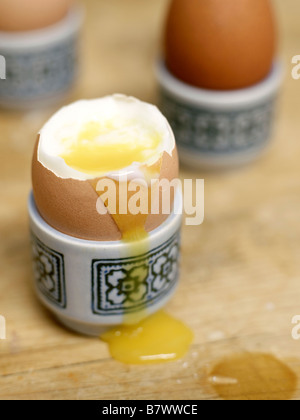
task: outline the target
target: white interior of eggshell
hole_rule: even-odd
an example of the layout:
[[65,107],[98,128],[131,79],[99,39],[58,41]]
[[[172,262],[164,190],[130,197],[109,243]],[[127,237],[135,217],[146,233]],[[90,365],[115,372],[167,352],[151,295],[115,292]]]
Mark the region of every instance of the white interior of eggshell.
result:
[[[154,154],[151,158],[142,164],[149,166],[154,165],[162,156],[165,151],[171,156],[175,146],[175,139],[171,128],[167,120],[156,107],[132,97],[128,97],[123,95],[113,95],[102,98],[91,100],[81,100],[61,109],[44,125],[40,132],[40,138],[38,150],[38,159],[41,164],[57,176],[63,179],[74,179],[83,181],[95,178],[95,174],[89,174],[81,172],[68,166],[61,156],[65,152],[65,147],[62,143],[65,138],[76,138],[86,124],[92,122],[104,123],[107,121],[115,121],[122,129],[122,124],[126,125],[127,121],[137,121],[136,126],[130,127],[127,138],[130,138],[131,130],[134,130],[135,138],[139,141],[143,142],[144,135],[148,131],[153,131],[161,137],[161,142]],[[116,173],[104,174],[112,178],[122,177],[126,175],[130,177],[134,174],[136,178],[140,177],[139,169],[141,162],[134,162],[131,166],[123,169]],[[108,137],[102,141],[113,143],[114,139],[110,138],[108,133]],[[99,177],[105,175],[99,173]]]

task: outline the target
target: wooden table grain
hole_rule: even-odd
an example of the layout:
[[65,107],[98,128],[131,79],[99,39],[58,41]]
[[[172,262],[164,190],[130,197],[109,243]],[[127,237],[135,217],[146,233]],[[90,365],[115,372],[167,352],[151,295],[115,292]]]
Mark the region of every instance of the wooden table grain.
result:
[[[267,155],[252,165],[227,173],[197,173],[182,169],[182,177],[204,178],[206,183],[205,204],[206,215],[204,225],[194,228],[184,227],[182,273],[179,291],[167,308],[168,312],[185,321],[195,332],[195,340],[184,360],[163,365],[145,366],[131,366],[123,365],[111,359],[106,345],[98,339],[79,336],[62,328],[37,301],[31,287],[32,278],[26,202],[30,187],[30,162],[37,131],[56,108],[33,110],[25,113],[0,110],[0,314],[5,316],[7,324],[7,340],[0,340],[0,399],[218,399],[208,379],[209,369],[223,357],[238,352],[260,352],[272,354],[289,365],[299,378],[300,372],[300,342],[291,339],[292,317],[300,313],[300,174],[299,167],[300,145],[300,82],[291,78],[291,57],[300,53],[299,0],[276,0],[281,33],[280,53],[286,66],[286,74],[277,116],[273,144]],[[153,64],[160,47],[161,31],[168,0],[86,0],[87,13],[81,48],[81,76],[75,89],[68,101],[80,98],[88,98],[118,92],[133,95],[147,101],[156,102],[156,86]],[[294,399],[300,399],[300,384],[294,395]]]

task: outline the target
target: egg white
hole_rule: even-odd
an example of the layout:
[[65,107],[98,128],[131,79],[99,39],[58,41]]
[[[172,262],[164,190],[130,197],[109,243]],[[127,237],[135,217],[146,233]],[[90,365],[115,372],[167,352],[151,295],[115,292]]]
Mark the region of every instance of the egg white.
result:
[[[56,113],[43,127],[40,131],[40,139],[38,149],[38,161],[46,168],[51,171],[58,177],[64,179],[73,179],[83,181],[106,175],[105,176],[115,179],[120,179],[125,176],[129,178],[139,178],[143,176],[140,170],[141,165],[151,166],[159,160],[164,152],[168,153],[171,157],[175,146],[175,138],[169,123],[159,110],[154,106],[132,97],[117,94],[98,99],[88,100],[81,100],[63,108]],[[105,174],[101,173],[97,175],[85,173],[74,169],[67,165],[61,156],[66,151],[62,141],[67,138],[77,138],[85,124],[92,122],[104,123],[113,120],[123,122],[127,126],[126,122],[131,121],[136,121],[139,126],[125,128],[128,132],[128,140],[132,129],[136,137],[137,130],[141,137],[147,132],[146,128],[149,127],[160,135],[161,141],[153,156],[148,160],[142,163],[134,162],[129,167],[123,168],[119,171]]]

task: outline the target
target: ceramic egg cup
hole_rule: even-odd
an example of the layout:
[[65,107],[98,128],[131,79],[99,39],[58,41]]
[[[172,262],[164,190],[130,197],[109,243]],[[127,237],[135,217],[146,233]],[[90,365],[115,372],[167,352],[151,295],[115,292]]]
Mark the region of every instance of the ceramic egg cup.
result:
[[157,68],[157,76],[160,87],[160,109],[169,121],[175,134],[180,158],[183,164],[195,169],[225,169],[248,163],[262,154],[269,144],[277,95],[281,84],[282,76],[282,68],[280,63],[276,62],[267,78],[258,84],[248,88],[231,91],[216,91],[196,88],[181,81],[171,74],[163,61],[159,61]]
[[[143,255],[128,256],[128,244],[121,241],[101,242],[86,241],[65,235],[50,227],[39,214],[32,193],[28,202],[33,253],[35,289],[40,301],[67,327],[77,332],[88,335],[98,336],[109,327],[122,324],[125,317],[145,309],[148,316],[162,308],[169,300],[175,291],[179,277],[180,234],[182,219],[182,195],[179,190],[176,195],[173,213],[169,217],[160,227],[150,233],[147,241],[148,253]],[[145,272],[145,277],[141,278],[141,272]]]
[[43,105],[49,105],[63,98],[73,85],[77,75],[78,59],[78,38],[83,19],[83,9],[76,5],[70,11],[66,17],[56,24],[43,29],[24,32],[0,32],[0,55],[4,56],[6,63],[6,80],[0,80],[0,106],[13,109],[25,109]]

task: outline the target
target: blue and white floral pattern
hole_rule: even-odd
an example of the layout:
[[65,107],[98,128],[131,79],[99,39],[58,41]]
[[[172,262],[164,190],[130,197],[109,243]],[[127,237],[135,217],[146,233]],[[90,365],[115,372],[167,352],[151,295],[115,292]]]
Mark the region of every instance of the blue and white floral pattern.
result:
[[115,315],[121,315],[125,313],[130,313],[155,304],[162,298],[171,292],[178,282],[179,275],[180,235],[178,232],[174,237],[158,248],[145,255],[135,258],[128,258],[117,260],[94,260],[92,264],[92,281],[93,285],[92,298],[92,305],[93,313],[104,316]]
[[72,36],[59,44],[55,44],[45,49],[34,49],[26,51],[0,51],[6,60],[6,80],[0,81],[0,100],[15,101],[37,100],[46,98],[50,98],[68,90],[73,83],[77,73],[78,50],[77,41],[77,37]]
[[243,152],[262,146],[269,140],[274,107],[275,98],[271,98],[267,101],[252,108],[232,111],[219,111],[203,109],[198,107],[185,104],[171,96],[162,89],[161,92],[161,110],[169,121],[175,133],[178,146],[190,152],[195,153],[221,155]]
[[65,276],[64,257],[63,255],[47,247],[43,244],[32,234],[32,246],[34,269],[34,274],[36,286],[46,299],[53,303],[61,308],[66,308]]

